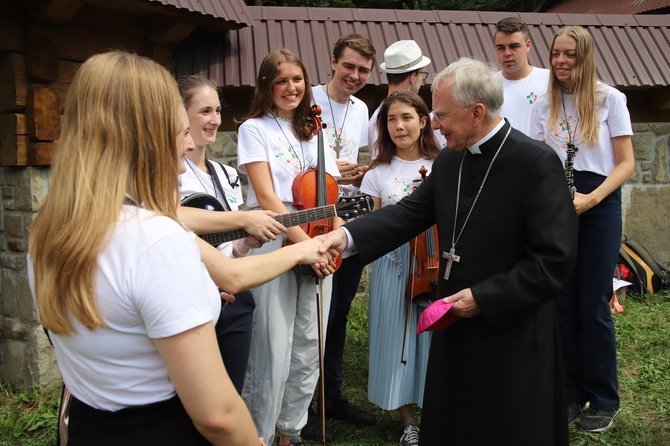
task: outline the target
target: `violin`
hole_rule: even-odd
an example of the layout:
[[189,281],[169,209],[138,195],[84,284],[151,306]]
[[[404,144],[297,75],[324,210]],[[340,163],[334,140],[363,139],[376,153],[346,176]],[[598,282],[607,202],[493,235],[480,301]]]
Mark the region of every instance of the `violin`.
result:
[[[293,201],[294,206],[300,210],[313,208],[337,203],[339,198],[339,187],[336,179],[325,171],[325,164],[323,126],[320,116],[321,107],[315,104],[310,109],[310,126],[313,135],[317,136],[317,166],[305,172],[302,172],[295,177],[292,185]],[[333,218],[300,225],[301,229],[311,238],[330,232],[333,228]],[[310,265],[296,265],[295,271],[303,275],[316,276]],[[341,265],[341,255],[335,259],[335,270]]]
[[[410,255],[410,267],[407,288],[407,299],[422,307],[427,307],[437,296],[437,289],[439,270],[439,244],[438,239],[437,226],[434,225],[410,241],[409,247]],[[420,183],[426,179],[427,170],[423,165],[419,170],[421,177]]]

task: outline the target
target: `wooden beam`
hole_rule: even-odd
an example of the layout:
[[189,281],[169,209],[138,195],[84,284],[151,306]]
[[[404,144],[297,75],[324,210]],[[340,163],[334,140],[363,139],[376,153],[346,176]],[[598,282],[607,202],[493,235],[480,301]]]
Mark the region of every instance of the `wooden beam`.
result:
[[56,139],[60,136],[60,100],[56,88],[50,85],[42,84],[33,84],[29,87],[28,94],[28,99],[26,109],[26,118],[28,134],[33,141],[52,141]]
[[24,110],[26,105],[27,91],[27,84],[28,86],[24,56],[16,53],[6,53],[0,55],[0,112],[4,112],[8,111],[15,112]]
[[55,142],[39,142],[31,144],[29,147],[27,155],[27,164],[31,166],[39,166],[50,165],[53,163],[53,159],[58,142],[54,141]]
[[23,40],[25,33],[24,29],[25,27],[25,21],[11,17],[0,17],[0,51],[22,52],[24,48],[24,44]]
[[27,133],[25,119],[25,115],[21,114],[8,113],[0,114],[0,165],[7,166],[12,166],[17,164],[17,153],[19,145],[19,139],[24,147],[28,138]]
[[68,21],[75,17],[80,8],[84,5],[84,0],[29,0],[27,9],[32,17],[39,20],[44,20],[54,22],[63,22]]
[[153,16],[146,19],[146,23],[147,35],[150,41],[156,43],[164,45],[178,44],[188,37],[195,29],[195,25],[177,17],[163,16]]
[[52,26],[38,22],[32,22],[25,40],[25,50],[26,72],[29,79],[35,82],[54,82],[58,76],[58,59],[55,47],[57,39],[57,32]]
[[650,105],[653,110],[670,110],[670,87],[662,87],[662,88],[651,90],[650,95]]

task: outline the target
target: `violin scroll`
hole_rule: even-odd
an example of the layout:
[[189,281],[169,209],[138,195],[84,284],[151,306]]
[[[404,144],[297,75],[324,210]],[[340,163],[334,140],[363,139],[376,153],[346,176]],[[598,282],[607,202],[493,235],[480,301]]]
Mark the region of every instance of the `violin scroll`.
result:
[[307,121],[312,121],[308,124],[312,131],[312,135],[316,136],[321,129],[326,128],[322,121],[320,116],[322,111],[320,106],[317,104],[313,104],[310,109],[310,116],[307,117]]

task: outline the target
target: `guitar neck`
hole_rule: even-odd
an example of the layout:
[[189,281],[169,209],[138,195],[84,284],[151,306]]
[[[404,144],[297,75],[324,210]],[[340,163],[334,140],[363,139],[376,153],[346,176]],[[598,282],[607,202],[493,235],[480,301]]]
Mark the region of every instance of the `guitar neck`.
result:
[[[329,219],[337,216],[336,206],[335,204],[314,208],[296,211],[290,213],[277,215],[272,218],[286,227],[297,226],[320,220]],[[242,229],[238,229],[230,232],[221,233],[203,234],[200,237],[213,246],[217,246],[223,243],[246,237],[250,235]]]

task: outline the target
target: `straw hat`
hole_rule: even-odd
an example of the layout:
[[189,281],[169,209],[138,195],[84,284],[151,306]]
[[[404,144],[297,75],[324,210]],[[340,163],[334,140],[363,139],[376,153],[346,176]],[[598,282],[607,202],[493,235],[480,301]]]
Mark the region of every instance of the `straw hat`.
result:
[[431,60],[423,55],[417,43],[413,40],[402,40],[394,43],[385,50],[384,57],[384,61],[380,66],[381,70],[386,73],[393,74],[401,74],[417,70],[430,64]]

